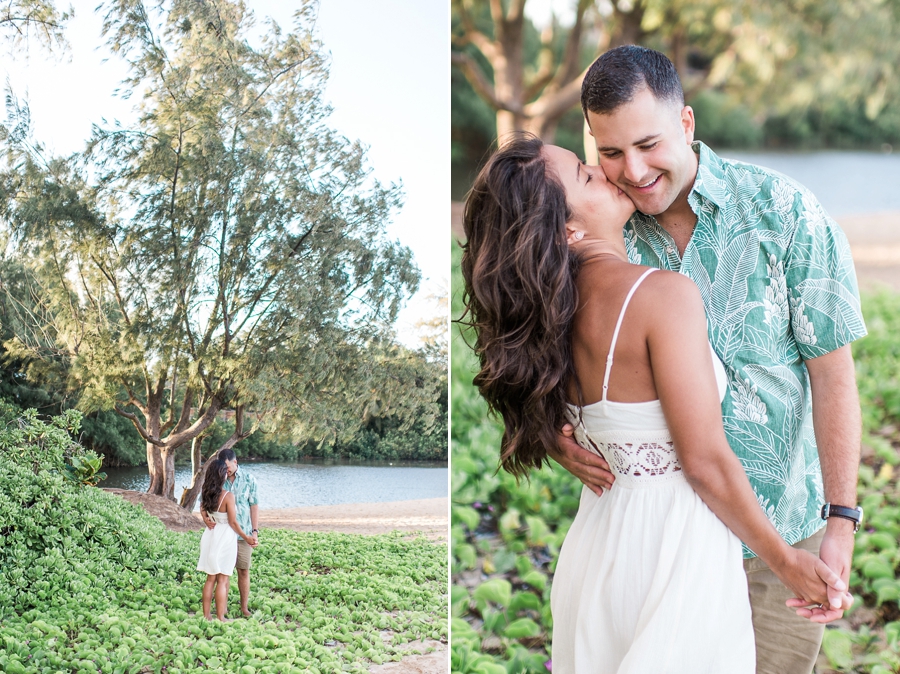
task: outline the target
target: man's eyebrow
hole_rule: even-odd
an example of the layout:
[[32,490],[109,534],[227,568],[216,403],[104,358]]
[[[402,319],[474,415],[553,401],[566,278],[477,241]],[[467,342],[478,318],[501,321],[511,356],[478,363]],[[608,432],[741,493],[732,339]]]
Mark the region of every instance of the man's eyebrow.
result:
[[[659,133],[655,133],[644,137],[638,140],[633,143],[634,146],[639,146],[651,141],[657,138],[663,134]],[[598,147],[598,151],[601,152],[618,151],[620,148],[609,146],[605,146],[603,147]]]
[[581,171],[580,167],[582,162],[578,161],[580,162],[576,162],[577,164],[576,182],[580,182],[580,177]]

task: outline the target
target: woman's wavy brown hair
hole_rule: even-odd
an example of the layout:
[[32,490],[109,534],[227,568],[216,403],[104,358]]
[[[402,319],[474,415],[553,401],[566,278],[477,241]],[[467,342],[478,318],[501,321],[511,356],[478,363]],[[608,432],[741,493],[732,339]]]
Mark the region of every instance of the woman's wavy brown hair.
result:
[[572,217],[563,187],[549,171],[542,153],[543,142],[534,136],[518,134],[496,151],[479,173],[465,203],[463,220],[466,239],[461,267],[465,283],[463,299],[466,310],[458,322],[475,329],[474,349],[482,366],[473,381],[493,412],[501,416],[505,425],[500,458],[501,467],[517,476],[525,475],[530,468],[539,468],[546,460],[548,450],[556,447],[558,430],[566,423],[567,388],[574,374],[571,346],[571,326],[577,303],[575,280],[579,261],[567,246],[566,222]]
[[218,509],[221,495],[225,481],[227,477],[227,466],[221,456],[214,458],[206,473],[201,491],[201,507],[210,515]]

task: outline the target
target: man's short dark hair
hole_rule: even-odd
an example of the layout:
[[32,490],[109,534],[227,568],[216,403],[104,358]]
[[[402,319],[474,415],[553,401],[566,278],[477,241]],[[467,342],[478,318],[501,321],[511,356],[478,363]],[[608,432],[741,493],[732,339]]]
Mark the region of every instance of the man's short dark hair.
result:
[[590,67],[582,83],[581,103],[586,118],[589,111],[598,114],[610,114],[619,107],[632,101],[636,93],[646,85],[657,99],[684,105],[684,97],[681,83],[674,65],[664,54],[648,48],[632,45],[625,45],[610,50],[601,55]]
[[225,461],[232,461],[237,459],[236,454],[234,450],[229,448],[230,449],[225,449],[219,452],[219,458]]

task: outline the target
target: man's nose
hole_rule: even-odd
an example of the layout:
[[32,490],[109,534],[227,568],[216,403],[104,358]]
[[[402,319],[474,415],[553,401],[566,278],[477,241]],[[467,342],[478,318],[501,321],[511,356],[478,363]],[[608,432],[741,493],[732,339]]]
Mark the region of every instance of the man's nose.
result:
[[624,176],[627,181],[635,185],[641,184],[647,175],[647,167],[646,163],[640,155],[641,154],[633,153],[625,156],[625,167]]

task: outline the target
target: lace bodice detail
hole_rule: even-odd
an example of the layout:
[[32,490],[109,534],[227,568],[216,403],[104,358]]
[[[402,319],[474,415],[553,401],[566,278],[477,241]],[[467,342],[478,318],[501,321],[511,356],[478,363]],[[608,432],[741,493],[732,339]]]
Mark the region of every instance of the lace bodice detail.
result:
[[[575,430],[575,440],[582,447],[603,457],[616,477],[616,484],[636,486],[643,484],[659,484],[672,478],[683,479],[681,464],[678,460],[670,433],[667,429],[656,430],[616,429],[590,431],[582,424],[577,424]],[[577,418],[573,418],[573,422],[577,422]]]

